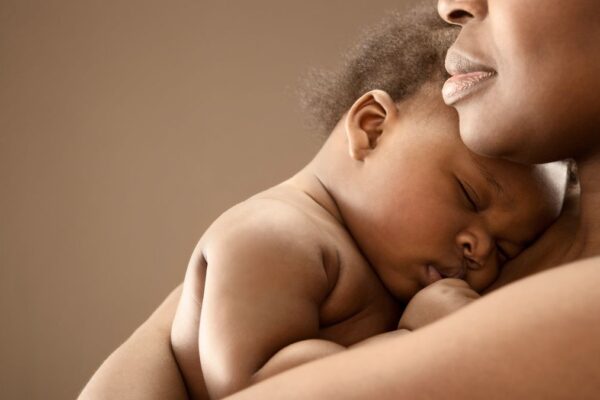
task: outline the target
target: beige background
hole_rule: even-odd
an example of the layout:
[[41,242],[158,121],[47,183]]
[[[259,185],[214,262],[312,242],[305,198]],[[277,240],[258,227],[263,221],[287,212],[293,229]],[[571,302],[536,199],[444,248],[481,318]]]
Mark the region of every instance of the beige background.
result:
[[304,129],[293,90],[299,76],[311,66],[334,66],[341,50],[354,41],[363,26],[378,20],[386,10],[402,7],[408,0],[267,1],[118,0],[0,0],[0,316],[0,398],[5,399],[73,399],[103,359],[133,331],[182,279],[187,260],[199,236],[216,216],[234,203],[291,175],[311,158],[321,141]]

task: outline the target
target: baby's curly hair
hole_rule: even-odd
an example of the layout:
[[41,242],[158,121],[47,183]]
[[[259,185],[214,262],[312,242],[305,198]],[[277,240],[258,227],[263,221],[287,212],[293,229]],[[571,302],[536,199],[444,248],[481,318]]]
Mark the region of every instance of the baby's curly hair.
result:
[[300,96],[301,105],[308,115],[313,129],[327,136],[346,112],[361,95],[373,89],[385,90],[397,103],[415,93],[425,82],[439,80],[440,88],[447,74],[444,68],[444,60],[446,52],[456,37],[459,28],[449,25],[441,20],[433,6],[420,6],[408,12],[400,13],[391,13],[376,26],[365,31],[360,41],[343,56],[343,62],[340,69],[333,71],[314,70],[304,80]]

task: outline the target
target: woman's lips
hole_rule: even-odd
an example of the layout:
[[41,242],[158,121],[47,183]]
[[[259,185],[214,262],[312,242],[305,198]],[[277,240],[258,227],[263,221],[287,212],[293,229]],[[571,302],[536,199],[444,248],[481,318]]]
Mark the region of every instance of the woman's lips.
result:
[[484,83],[488,82],[492,78],[496,76],[496,73],[487,71],[477,71],[473,72],[469,72],[462,74],[455,75],[446,81],[442,90],[442,95],[446,104],[450,106],[482,88]]
[[491,63],[472,56],[463,50],[453,46],[448,50],[445,61],[445,67],[447,71],[451,76],[445,83],[442,91],[444,99],[447,105],[451,105],[480,90],[493,78],[497,75],[496,70]]
[[474,71],[472,72],[460,73],[453,76],[446,81],[443,87],[442,92],[444,100],[447,105],[452,105],[468,96],[482,88],[489,80],[495,77],[496,73],[489,71]]

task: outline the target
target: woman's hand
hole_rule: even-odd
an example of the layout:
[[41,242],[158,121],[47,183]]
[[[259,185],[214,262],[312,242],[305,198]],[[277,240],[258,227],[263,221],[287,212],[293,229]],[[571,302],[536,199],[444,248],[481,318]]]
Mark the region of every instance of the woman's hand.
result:
[[481,296],[471,288],[465,280],[447,278],[440,280],[428,286],[417,293],[411,300],[407,306],[399,322],[398,328],[413,331],[452,313],[479,298]]

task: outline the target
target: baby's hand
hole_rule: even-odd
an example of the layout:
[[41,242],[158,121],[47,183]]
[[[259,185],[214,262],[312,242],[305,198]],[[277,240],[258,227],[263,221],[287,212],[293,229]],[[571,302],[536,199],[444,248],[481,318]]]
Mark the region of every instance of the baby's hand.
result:
[[479,298],[481,296],[476,292],[463,280],[450,278],[440,280],[428,286],[417,293],[408,304],[400,320],[398,327],[400,329],[407,329],[411,331],[420,328],[445,316],[453,312]]

